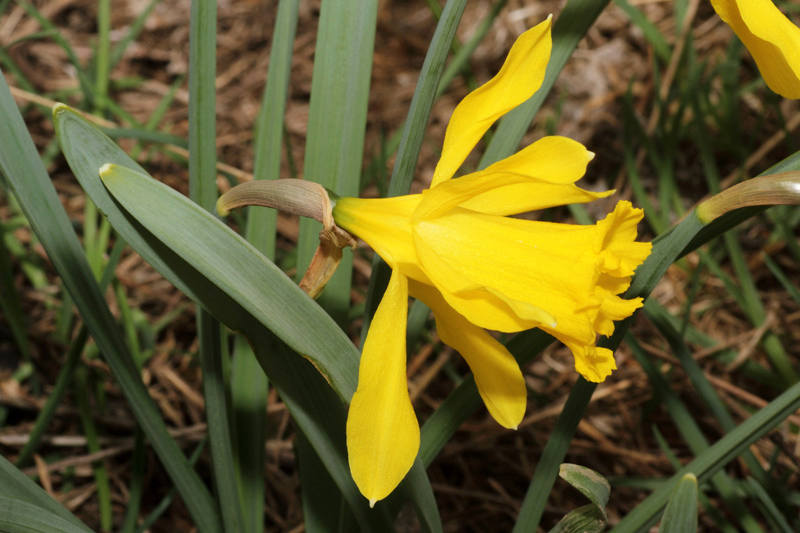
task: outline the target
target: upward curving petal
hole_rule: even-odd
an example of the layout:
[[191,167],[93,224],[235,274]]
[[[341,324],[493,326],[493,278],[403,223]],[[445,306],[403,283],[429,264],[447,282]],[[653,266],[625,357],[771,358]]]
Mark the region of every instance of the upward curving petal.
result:
[[442,183],[433,189],[425,191],[413,217],[414,221],[437,216],[457,206],[487,214],[503,216],[572,203],[584,203],[611,195],[613,191],[597,193],[583,190],[573,184],[585,174],[587,165],[595,155],[579,143],[564,137],[550,136],[539,140],[517,153],[492,165],[484,170]]
[[454,110],[447,128],[441,157],[434,173],[431,187],[451,178],[484,134],[497,119],[532,96],[542,84],[551,49],[551,18],[550,18],[522,34],[513,45],[503,66],[495,77],[465,97]]
[[438,333],[442,341],[457,350],[467,362],[473,373],[479,393],[492,417],[502,426],[516,429],[523,418],[526,406],[527,392],[523,376],[517,362],[507,349],[484,330],[474,325],[448,305],[439,292],[433,287],[410,281],[409,288],[412,296],[422,301],[433,310]]
[[420,441],[419,426],[409,398],[406,375],[406,353],[405,332],[408,302],[408,279],[397,271],[393,271],[388,287],[372,321],[362,352],[357,389],[351,401],[346,427],[349,462],[353,478],[362,494],[369,499],[371,505],[384,498],[393,491],[410,469],[418,452]]
[[771,0],[712,0],[712,4],[722,20],[728,23],[751,53],[767,85],[775,92],[787,98],[796,99],[800,98],[800,29],[784,16]]

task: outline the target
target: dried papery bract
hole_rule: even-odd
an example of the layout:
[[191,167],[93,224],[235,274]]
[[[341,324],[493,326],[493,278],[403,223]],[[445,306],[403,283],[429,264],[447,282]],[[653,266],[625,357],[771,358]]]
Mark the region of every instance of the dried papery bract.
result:
[[299,285],[312,298],[317,298],[336,270],[342,259],[342,248],[347,247],[355,248],[356,241],[350,234],[336,225],[332,216],[333,203],[329,191],[317,183],[294,179],[252,181],[235,186],[220,197],[217,202],[217,212],[222,216],[227,216],[232,209],[245,206],[263,206],[314,219],[323,224],[323,228],[319,235],[320,243]]
[[703,202],[697,207],[696,212],[699,219],[706,224],[727,213],[736,209],[754,206],[789,205],[800,205],[800,172],[794,171],[755,178],[742,182],[725,190]]

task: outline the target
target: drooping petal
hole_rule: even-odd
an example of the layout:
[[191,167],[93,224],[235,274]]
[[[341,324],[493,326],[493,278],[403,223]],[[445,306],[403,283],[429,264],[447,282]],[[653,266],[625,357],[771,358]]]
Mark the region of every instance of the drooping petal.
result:
[[731,27],[750,52],[768,86],[775,92],[787,98],[796,99],[800,98],[800,29],[784,16],[771,0],[712,0],[712,5],[721,18]]
[[411,467],[418,452],[420,441],[419,426],[409,398],[406,376],[406,353],[405,332],[408,302],[408,279],[397,271],[393,271],[390,282],[371,324],[362,352],[357,389],[351,401],[346,427],[349,462],[353,478],[362,494],[369,499],[371,505],[387,496],[400,483]]
[[439,292],[433,287],[411,281],[409,287],[412,296],[422,301],[433,310],[438,334],[442,341],[457,350],[465,359],[473,372],[478,390],[490,414],[502,426],[516,429],[523,417],[526,407],[527,391],[524,380],[518,364],[506,348],[484,330],[472,324],[448,305]]
[[551,49],[551,20],[549,16],[548,19],[522,34],[513,45],[503,66],[495,77],[465,97],[455,109],[447,128],[441,157],[434,173],[432,188],[441,182],[451,178],[484,134],[497,119],[532,96],[542,84]]

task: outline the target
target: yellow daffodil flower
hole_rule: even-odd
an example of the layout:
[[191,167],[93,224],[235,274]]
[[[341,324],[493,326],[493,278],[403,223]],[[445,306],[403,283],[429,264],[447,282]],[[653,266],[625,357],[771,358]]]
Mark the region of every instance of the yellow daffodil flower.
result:
[[405,331],[409,295],[423,301],[432,309],[440,339],[461,353],[474,373],[477,387],[491,415],[504,427],[516,428],[524,415],[527,391],[522,373],[511,353],[484,329],[513,332],[539,327],[565,343],[574,354],[576,370],[590,381],[601,382],[616,368],[612,351],[596,347],[596,335],[611,335],[615,321],[630,316],[642,303],[640,299],[625,300],[617,296],[628,288],[633,271],[649,255],[651,244],[634,242],[642,212],[625,201],[595,226],[580,226],[507,218],[514,214],[566,204],[588,202],[612,194],[588,192],[574,185],[594,155],[579,143],[562,137],[546,137],[484,170],[456,179],[450,179],[494,121],[532,96],[542,83],[551,48],[550,18],[518,37],[498,75],[463,99],[451,117],[431,188],[420,194],[380,199],[337,198],[333,211],[336,224],[367,242],[393,269],[389,285],[373,319],[362,352],[357,390],[352,398],[347,424],[347,441],[350,466],[355,482],[371,504],[386,497],[399,483],[413,464],[419,447],[419,427],[407,390]]
[[789,20],[775,5],[771,0],[711,0],[712,5],[722,20],[729,25],[751,53],[762,75],[770,89],[786,98],[795,99],[800,98],[800,29]]

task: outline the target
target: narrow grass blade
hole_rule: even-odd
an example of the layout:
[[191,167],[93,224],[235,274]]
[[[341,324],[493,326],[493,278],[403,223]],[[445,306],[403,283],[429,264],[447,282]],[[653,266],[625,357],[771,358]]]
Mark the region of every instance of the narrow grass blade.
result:
[[143,10],[130,25],[122,38],[116,43],[111,51],[109,68],[112,69],[119,63],[128,47],[133,42],[143,29],[148,17],[160,0],[151,0]]
[[426,472],[425,465],[419,455],[415,461],[414,465],[398,488],[389,498],[390,503],[395,509],[394,515],[399,509],[399,505],[404,502],[410,500],[415,510],[423,532],[428,533],[439,533],[443,531],[441,520],[431,484]]
[[[138,533],[144,533],[150,530],[153,525],[169,508],[175,498],[179,494],[173,486],[135,530]],[[189,458],[189,463],[194,466],[197,463],[206,447],[208,438],[206,436],[197,443]]]
[[[268,382],[250,346],[240,335],[234,343],[234,368],[232,374],[231,394],[235,420],[237,469],[240,486],[245,530],[255,533],[263,530],[265,486],[264,464],[266,456],[265,447],[267,419],[266,413]],[[255,159],[253,172],[255,179],[275,179],[279,177],[284,114],[287,100],[292,55],[298,16],[299,0],[282,0],[279,4],[271,46],[268,77],[254,134]],[[248,208],[245,234],[248,241],[268,259],[274,259],[276,237],[277,213],[274,209]]]
[[758,499],[766,511],[766,515],[771,521],[775,531],[780,531],[783,533],[791,533],[797,530],[788,523],[785,516],[781,513],[776,504],[761,484],[753,478],[748,478],[747,483],[750,489]]
[[[90,532],[89,528],[29,478],[16,468],[0,454],[0,499],[8,505],[15,504],[17,509],[34,509],[33,514],[46,513],[61,520],[72,527],[73,531]],[[4,514],[0,503],[0,517]],[[40,529],[39,531],[50,531],[47,529]],[[24,507],[19,502],[29,506]]]
[[480,170],[510,155],[515,151],[537,112],[552,88],[558,76],[577,45],[606,6],[610,0],[570,0],[558,15],[552,30],[552,51],[542,86],[530,99],[506,115],[501,121],[479,164]]
[[[94,99],[94,92],[91,81],[71,45],[52,21],[43,16],[33,4],[19,0],[17,4],[39,23],[44,30],[50,32],[50,36],[57,45],[63,49],[67,56],[69,63],[74,67],[85,101],[91,104]],[[86,106],[87,109],[92,106]]]
[[10,253],[5,244],[3,238],[6,231],[5,224],[0,223],[0,286],[2,290],[0,294],[0,310],[2,311],[23,361],[30,363],[32,362],[25,324],[25,318],[23,314],[13,276]]
[[147,448],[145,438],[143,432],[138,428],[135,433],[133,454],[131,470],[131,481],[128,489],[129,495],[123,523],[120,529],[120,533],[134,533],[141,505],[142,498],[144,491],[144,479],[146,474],[147,464]]
[[[627,341],[637,360],[648,375],[649,379],[667,411],[692,452],[697,455],[708,449],[709,445],[701,429],[677,394],[672,390],[666,380],[657,369],[655,364],[650,360],[634,337],[627,335]],[[720,471],[711,477],[711,482],[720,495],[730,511],[737,518],[742,530],[755,533],[761,531],[757,522],[744,504],[740,494],[733,487],[732,481],[724,472]]]
[[[695,389],[711,412],[725,431],[730,431],[736,426],[735,422],[724,403],[719,397],[700,366],[692,356],[688,347],[679,333],[668,319],[666,311],[656,301],[648,299],[645,303],[644,311],[653,324],[665,338],[673,352],[678,358],[684,370],[690,378]],[[769,477],[761,465],[749,451],[743,456],[751,472],[762,482],[769,483]]]
[[[0,123],[5,124],[0,130],[0,167],[28,219],[73,298],[87,326],[109,365],[135,416],[149,438],[164,466],[176,484],[199,528],[203,531],[214,531],[218,526],[218,519],[210,495],[198,476],[188,464],[176,443],[168,434],[164,423],[147,391],[118,331],[114,320],[84,256],[80,244],[25,126],[3,77],[0,81]],[[88,151],[95,147],[84,146]]]
[[[190,12],[189,71],[189,186],[191,199],[208,212],[213,212],[217,197],[216,172],[216,32],[217,20],[215,0],[192,0]],[[205,310],[199,309],[197,315],[199,356],[203,374],[203,391],[212,461],[214,484],[225,530],[231,532],[242,531],[243,516],[235,465],[226,386],[227,351],[223,347],[226,342],[226,335],[220,323]]]
[[340,515],[343,511],[341,494],[319,458],[308,440],[302,432],[298,432],[295,441],[303,509],[303,518],[305,531],[309,533],[333,533],[339,529]]
[[[456,76],[466,68],[469,68],[469,58],[488,33],[493,25],[495,20],[509,0],[497,0],[492,6],[490,10],[482,20],[468,41],[461,46],[443,72],[436,91],[436,98],[442,95]],[[448,16],[446,5],[440,18],[440,24],[442,18],[446,19]]]
[[109,98],[108,94],[110,73],[110,59],[111,47],[110,42],[111,20],[111,0],[98,0],[97,23],[98,41],[95,48],[95,54],[93,63],[95,68],[94,99],[95,114],[102,115],[105,110]]
[[19,499],[0,496],[0,530],[9,533],[84,533],[90,530],[84,526],[77,525],[45,509]]
[[768,268],[796,303],[800,306],[800,290],[796,284],[791,282],[788,277],[778,264],[767,255],[763,254],[762,256]]
[[[92,417],[92,411],[89,400],[90,389],[88,376],[89,368],[82,365],[73,372],[73,394],[76,400],[83,430],[87,445],[87,449],[90,454],[101,452],[97,428]],[[98,502],[101,530],[107,532],[111,530],[112,523],[111,504],[111,492],[109,482],[108,470],[102,460],[92,463]]]
[[689,473],[684,475],[672,494],[665,510],[661,524],[659,528],[659,533],[692,533],[697,531],[697,522],[698,488],[697,479],[694,474]]
[[666,64],[670,60],[671,52],[670,46],[655,24],[648,19],[644,14],[627,0],[614,0],[614,4],[626,14],[633,24],[639,27],[645,38],[650,44],[661,62]]
[[721,469],[788,416],[800,408],[800,384],[795,384],[773,401],[725,436],[676,473],[670,480],[640,504],[617,525],[614,531],[620,533],[639,531],[652,525],[657,521],[661,510],[667,503],[672,492],[686,473],[694,473],[701,484]]
[[514,533],[521,533],[535,530],[538,524],[561,464],[577,427],[596,387],[595,383],[590,383],[581,377],[573,387],[562,412],[557,420],[535,472],[524,499],[514,527]]
[[[304,171],[304,178],[321,184],[341,196],[358,196],[359,190],[369,89],[377,16],[377,0],[326,0],[321,7],[312,81]],[[337,271],[319,298],[320,304],[340,323],[345,323],[348,313],[352,271],[352,254],[346,253]],[[317,222],[306,218],[300,220],[300,233],[298,243],[298,274],[302,277],[319,243],[318,237],[321,227]]]
[[[16,466],[20,468],[26,466],[39,446],[42,437],[56,413],[56,409],[61,403],[72,380],[73,372],[77,365],[84,350],[89,334],[86,324],[82,324],[77,334],[71,343],[64,362],[54,385],[29,434],[28,440],[18,456]],[[102,293],[109,284],[124,247],[124,241],[119,239],[112,250],[106,265],[99,286]]]
[[388,196],[395,196],[407,194],[410,188],[431,110],[442,75],[446,58],[454,38],[455,33],[466,5],[466,0],[449,0],[443,10],[424,61],[404,126],[390,183]]
[[233,407],[233,422],[236,436],[235,447],[236,472],[240,490],[244,525],[242,530],[255,533],[263,530],[264,514],[266,443],[268,422],[267,413],[268,380],[246,339],[240,335],[234,340],[234,353],[231,376],[231,403]]

